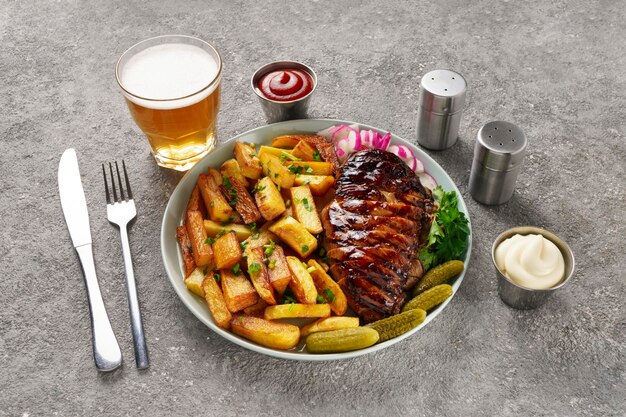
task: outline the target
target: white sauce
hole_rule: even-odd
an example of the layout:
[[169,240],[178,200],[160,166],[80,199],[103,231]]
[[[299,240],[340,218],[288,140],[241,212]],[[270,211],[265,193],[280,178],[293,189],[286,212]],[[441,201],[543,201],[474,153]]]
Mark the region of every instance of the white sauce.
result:
[[496,248],[495,255],[496,264],[499,270],[512,281],[521,286],[533,289],[547,289],[555,286],[564,278],[565,266],[563,255],[554,243],[538,234],[524,235],[517,234],[505,240]]

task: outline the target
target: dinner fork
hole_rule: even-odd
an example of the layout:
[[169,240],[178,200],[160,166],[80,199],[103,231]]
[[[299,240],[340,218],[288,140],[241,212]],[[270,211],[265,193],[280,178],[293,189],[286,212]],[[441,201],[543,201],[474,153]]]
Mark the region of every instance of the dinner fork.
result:
[[[115,176],[112,163],[108,164],[111,182],[111,193],[108,186],[106,169],[104,163],[102,167],[107,203],[107,217],[109,222],[118,226],[121,234],[122,249],[125,266],[129,308],[131,320],[131,327],[133,339],[136,365],[138,369],[145,369],[149,367],[149,360],[138,299],[127,230],[128,224],[136,218],[136,209],[124,160],[122,162],[126,191],[125,193],[117,160],[115,166]],[[116,175],[118,185],[116,188]]]

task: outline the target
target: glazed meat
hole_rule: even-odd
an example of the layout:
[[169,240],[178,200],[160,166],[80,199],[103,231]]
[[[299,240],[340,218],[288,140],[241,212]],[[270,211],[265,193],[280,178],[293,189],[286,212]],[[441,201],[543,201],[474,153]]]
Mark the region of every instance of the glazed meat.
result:
[[415,173],[396,155],[381,150],[369,149],[352,154],[341,168],[336,182],[337,186],[335,197],[322,211],[325,234],[325,243],[331,263],[330,272],[346,294],[350,307],[367,323],[399,313],[406,298],[406,291],[417,281],[416,271],[420,271],[420,265],[415,260],[428,232],[435,207],[430,190],[424,187]]

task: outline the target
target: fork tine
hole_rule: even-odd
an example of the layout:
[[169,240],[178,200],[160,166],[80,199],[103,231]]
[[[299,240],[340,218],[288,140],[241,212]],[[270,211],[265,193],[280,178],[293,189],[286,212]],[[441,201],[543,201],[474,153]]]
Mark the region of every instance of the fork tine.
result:
[[125,161],[123,160],[122,159],[123,171],[124,173],[127,190],[128,197],[129,199],[133,199],[131,188],[127,172],[125,165]]
[[108,185],[107,180],[106,172],[104,164],[102,164],[102,169],[104,181],[106,197],[107,204],[109,204],[111,203],[110,198],[110,193]]
[[121,179],[119,168],[117,161],[115,161],[116,171],[117,173],[118,183],[120,190],[120,201],[125,201],[124,191],[123,186]]
[[115,185],[115,179],[112,168],[112,164],[110,163],[109,162],[109,167],[111,178],[113,195],[114,199],[114,203],[118,201],[116,188]]

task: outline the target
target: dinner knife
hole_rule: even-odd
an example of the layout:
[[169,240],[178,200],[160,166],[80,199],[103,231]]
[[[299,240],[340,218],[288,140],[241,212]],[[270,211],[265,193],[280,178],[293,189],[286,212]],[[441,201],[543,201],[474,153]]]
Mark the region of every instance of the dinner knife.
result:
[[87,290],[93,337],[93,354],[97,369],[104,372],[113,371],[122,365],[122,356],[120,348],[112,328],[105,308],[97,279],[93,257],[91,236],[87,206],[82,184],[75,150],[70,148],[65,151],[60,159],[58,174],[59,190],[62,208],[72,241],[80,260],[84,275]]

